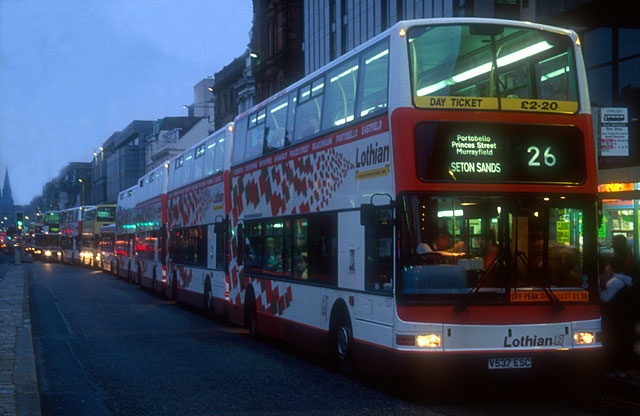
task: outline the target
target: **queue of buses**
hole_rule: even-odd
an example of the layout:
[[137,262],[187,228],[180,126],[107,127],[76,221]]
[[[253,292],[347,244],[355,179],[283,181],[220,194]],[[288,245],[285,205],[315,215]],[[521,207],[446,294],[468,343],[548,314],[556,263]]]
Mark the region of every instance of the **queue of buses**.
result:
[[168,297],[225,317],[246,328],[331,354],[340,364],[392,369],[400,360],[494,371],[526,372],[542,368],[596,368],[602,347],[597,254],[598,207],[595,157],[589,96],[579,39],[573,31],[530,23],[492,19],[458,18],[403,21],[240,115],[231,123],[147,174],[118,196],[117,206],[80,207],[48,215],[60,217],[59,234],[47,243],[61,262],[93,265]]

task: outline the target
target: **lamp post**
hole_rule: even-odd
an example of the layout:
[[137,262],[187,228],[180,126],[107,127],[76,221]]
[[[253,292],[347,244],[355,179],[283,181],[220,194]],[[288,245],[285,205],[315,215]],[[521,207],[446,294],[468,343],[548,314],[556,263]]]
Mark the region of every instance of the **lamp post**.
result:
[[83,181],[80,177],[78,180],[79,184],[80,182],[82,187],[81,196],[81,201],[80,205],[86,205],[85,196],[85,191],[84,193],[85,186]]

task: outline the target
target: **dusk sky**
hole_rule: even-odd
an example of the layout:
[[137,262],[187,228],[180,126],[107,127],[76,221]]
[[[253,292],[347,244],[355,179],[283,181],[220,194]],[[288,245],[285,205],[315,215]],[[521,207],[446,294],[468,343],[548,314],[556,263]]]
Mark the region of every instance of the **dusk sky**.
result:
[[68,162],[89,162],[93,154],[111,134],[124,128],[133,120],[153,120],[167,116],[186,116],[186,110],[182,106],[193,102],[193,86],[202,79],[212,75],[244,52],[248,45],[252,18],[252,1],[246,0],[0,0],[0,187],[7,166],[15,204],[28,204],[33,197],[41,194],[43,185],[58,174]]

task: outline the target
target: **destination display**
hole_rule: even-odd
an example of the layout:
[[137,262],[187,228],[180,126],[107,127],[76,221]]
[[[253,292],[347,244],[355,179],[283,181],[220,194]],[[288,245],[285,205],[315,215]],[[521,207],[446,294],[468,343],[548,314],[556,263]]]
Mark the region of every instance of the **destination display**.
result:
[[576,126],[500,124],[493,123],[433,122],[425,122],[417,125],[415,129],[415,148],[417,175],[420,180],[425,181],[504,183],[514,182],[523,183],[580,184],[585,180],[585,168],[583,135]]

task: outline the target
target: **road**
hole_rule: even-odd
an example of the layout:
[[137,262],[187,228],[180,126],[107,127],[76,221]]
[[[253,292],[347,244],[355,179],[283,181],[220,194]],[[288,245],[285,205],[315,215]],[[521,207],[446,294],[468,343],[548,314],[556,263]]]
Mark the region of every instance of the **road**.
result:
[[289,345],[262,337],[252,338],[245,330],[223,322],[213,321],[194,311],[158,297],[107,274],[77,267],[35,263],[29,266],[33,272],[30,279],[31,311],[42,409],[43,415],[219,415],[223,414],[386,415],[539,415],[619,415],[640,413],[640,407],[598,391],[581,386],[570,389],[544,387],[537,383],[488,380],[474,384],[451,380],[434,385],[415,378],[399,379],[359,374],[345,376],[334,371],[323,359]]

